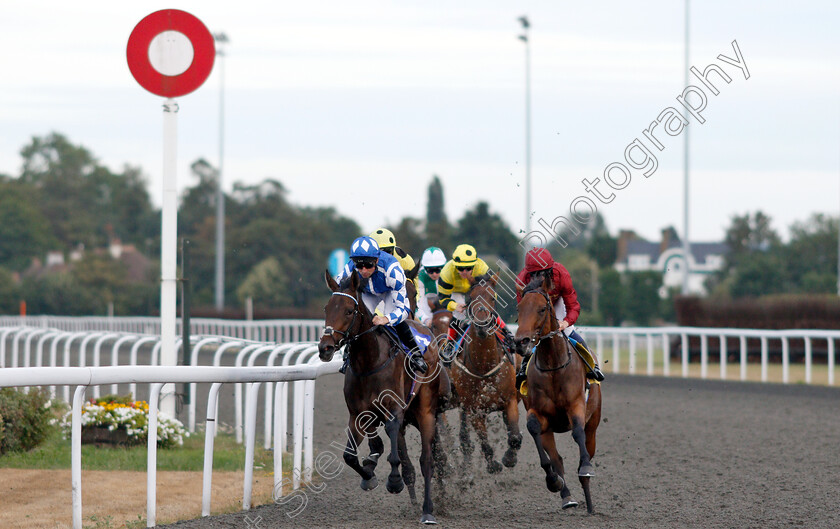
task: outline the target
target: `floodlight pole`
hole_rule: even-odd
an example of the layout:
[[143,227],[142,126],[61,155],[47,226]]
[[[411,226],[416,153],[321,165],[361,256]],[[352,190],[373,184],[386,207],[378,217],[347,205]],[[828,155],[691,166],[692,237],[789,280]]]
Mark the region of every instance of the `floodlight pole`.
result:
[[225,302],[225,288],[224,283],[225,263],[224,259],[225,237],[225,199],[222,186],[224,154],[224,59],[225,55],[223,46],[229,41],[225,33],[221,32],[214,34],[214,39],[217,43],[216,54],[219,58],[220,97],[219,102],[219,161],[217,173],[216,202],[216,237],[215,260],[215,307],[217,312],[223,311]]
[[[690,126],[686,125],[684,132],[684,230],[683,242],[684,262],[684,271],[682,289],[682,295],[689,295],[689,281],[691,252],[689,238],[689,136]],[[688,77],[690,65],[689,62],[689,15],[690,11],[689,0],[685,0],[685,55],[684,86],[688,86],[689,81]]]
[[525,129],[526,149],[525,166],[526,172],[525,191],[526,195],[525,206],[526,221],[525,226],[526,233],[530,235],[531,229],[531,214],[532,210],[531,199],[531,99],[530,94],[531,90],[530,83],[530,43],[528,32],[530,25],[528,18],[523,15],[517,19],[522,24],[523,32],[518,38],[525,43]]

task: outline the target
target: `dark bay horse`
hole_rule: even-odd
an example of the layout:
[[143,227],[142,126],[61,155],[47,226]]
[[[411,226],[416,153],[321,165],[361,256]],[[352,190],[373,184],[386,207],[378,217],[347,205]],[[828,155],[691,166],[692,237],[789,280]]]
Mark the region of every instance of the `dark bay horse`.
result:
[[551,493],[560,491],[564,509],[577,506],[565,482],[563,462],[556,448],[554,434],[570,431],[580,450],[578,476],[584,492],[588,513],[594,513],[590,491],[590,478],[595,474],[591,461],[596,449],[596,432],[601,416],[601,384],[592,384],[586,396],[586,367],[560,330],[553,306],[547,293],[550,289],[550,276],[538,274],[522,291],[522,297],[518,306],[519,324],[515,339],[519,351],[535,349],[527,370],[527,393],[523,399],[527,413],[527,427],[535,442],[540,459],[540,463],[546,474],[546,484]]
[[[421,523],[436,523],[431,498],[431,481],[433,470],[433,444],[436,433],[436,416],[442,387],[448,387],[448,377],[439,362],[435,344],[431,344],[424,356],[429,368],[425,375],[411,374],[409,364],[402,348],[397,349],[381,327],[372,325],[372,315],[363,302],[361,294],[362,278],[355,271],[338,285],[326,271],[325,279],[333,293],[325,308],[325,330],[319,344],[319,356],[322,361],[330,361],[337,350],[346,343],[348,348],[350,363],[345,375],[344,394],[349,413],[348,440],[344,455],[345,463],[362,476],[361,489],[371,490],[377,486],[375,471],[378,458],[385,448],[376,430],[383,424],[390,441],[390,452],[387,459],[391,466],[386,489],[395,494],[402,491],[404,483],[408,485],[413,498],[414,475],[405,448],[404,431],[407,424],[412,424],[420,431],[422,448],[420,462],[425,484]],[[368,438],[372,453],[360,465],[356,450],[363,438]],[[404,466],[402,477],[398,468],[402,462]],[[423,328],[413,321],[409,323],[414,326]]]
[[[467,316],[470,323],[462,348],[450,367],[450,374],[461,412],[460,443],[466,465],[470,462],[473,446],[470,439],[468,424],[472,425],[478,436],[489,473],[501,472],[503,463],[506,467],[514,467],[517,462],[517,451],[521,446],[522,436],[519,430],[518,396],[515,387],[515,367],[497,339],[495,276],[485,275],[477,278],[467,295]],[[488,440],[486,422],[487,414],[495,411],[502,411],[508,434],[508,448],[500,463],[494,459],[494,450]]]

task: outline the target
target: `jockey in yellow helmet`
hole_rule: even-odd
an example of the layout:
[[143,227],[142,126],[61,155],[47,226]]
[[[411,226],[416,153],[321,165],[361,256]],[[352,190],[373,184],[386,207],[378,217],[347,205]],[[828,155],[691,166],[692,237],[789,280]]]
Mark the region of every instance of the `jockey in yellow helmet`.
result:
[[401,248],[396,245],[395,237],[390,230],[384,228],[380,228],[373,231],[369,236],[375,240],[379,246],[380,250],[392,255],[396,258],[406,275],[415,268],[415,260]]
[[[452,254],[452,259],[446,263],[441,272],[437,287],[441,305],[454,313],[449,331],[446,353],[442,355],[444,363],[448,365],[457,353],[452,346],[456,342],[466,326],[466,295],[476,278],[493,272],[483,260],[479,258],[474,247],[468,244],[460,244]],[[496,323],[505,336],[505,347],[514,352],[513,337],[502,319],[498,316]]]

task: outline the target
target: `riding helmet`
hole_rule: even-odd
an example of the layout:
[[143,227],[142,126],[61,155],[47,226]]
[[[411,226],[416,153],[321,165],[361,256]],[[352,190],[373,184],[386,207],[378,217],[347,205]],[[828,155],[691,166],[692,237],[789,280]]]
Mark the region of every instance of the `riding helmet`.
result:
[[477,261],[477,253],[474,247],[468,244],[458,245],[453,253],[453,260],[457,266],[469,266],[474,265]]
[[362,257],[379,258],[379,247],[377,243],[372,237],[363,236],[354,240],[351,246],[350,258]]
[[370,237],[374,239],[378,244],[380,249],[385,250],[396,246],[395,238],[392,232],[384,228],[379,228],[370,234]]
[[443,267],[446,263],[447,260],[443,251],[437,247],[428,247],[423,253],[421,259],[421,266],[426,267]]

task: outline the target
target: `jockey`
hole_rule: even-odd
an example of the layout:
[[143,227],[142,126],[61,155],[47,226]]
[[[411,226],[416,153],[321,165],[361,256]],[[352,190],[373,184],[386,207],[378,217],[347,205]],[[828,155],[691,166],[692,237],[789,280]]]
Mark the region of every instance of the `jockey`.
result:
[[379,246],[380,250],[391,255],[396,258],[403,270],[407,274],[413,270],[415,266],[415,260],[401,248],[396,245],[395,238],[392,232],[384,228],[379,228],[370,234],[369,237],[373,238]]
[[[337,279],[339,283],[356,270],[363,280],[362,299],[372,314],[379,303],[384,302],[383,311],[386,315],[374,315],[373,325],[386,325],[394,327],[399,338],[408,349],[411,368],[418,373],[425,373],[428,367],[416,343],[407,320],[410,308],[406,296],[404,271],[392,255],[380,250],[375,240],[369,237],[358,237],[351,245],[350,259]],[[344,364],[341,369],[342,374],[349,362],[349,356],[345,347]]]
[[417,318],[423,325],[430,326],[433,314],[434,307],[439,304],[437,288],[437,281],[439,278],[443,267],[446,263],[446,259],[445,255],[441,249],[436,247],[429,247],[423,253],[421,259],[421,268],[417,277]]
[[[441,305],[448,310],[452,311],[453,315],[445,347],[444,362],[449,365],[457,352],[453,347],[465,327],[466,315],[466,294],[475,282],[475,278],[487,274],[493,273],[485,262],[477,256],[477,252],[473,246],[466,244],[460,244],[455,250],[451,259],[442,269],[437,288]],[[503,333],[505,345],[510,351],[514,351],[513,337],[502,319],[497,316],[496,324]]]
[[[586,377],[601,381],[605,379],[604,375],[599,368],[597,360],[580,335],[574,330],[574,325],[580,313],[580,307],[570,274],[566,268],[559,263],[554,261],[549,251],[538,247],[530,250],[526,255],[524,269],[517,275],[517,281],[524,285],[529,283],[534,273],[545,270],[552,270],[551,291],[547,292],[554,307],[560,330],[567,336],[582,344],[585,350],[581,352],[589,370]],[[517,387],[526,377],[527,364],[532,352],[528,351],[523,356],[522,364],[517,377]],[[521,292],[517,296],[517,302],[521,301]]]

